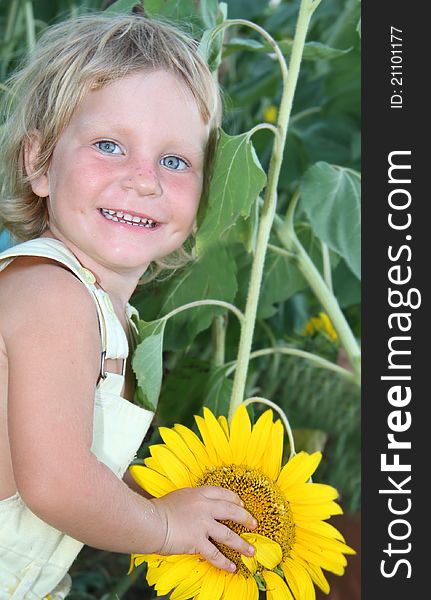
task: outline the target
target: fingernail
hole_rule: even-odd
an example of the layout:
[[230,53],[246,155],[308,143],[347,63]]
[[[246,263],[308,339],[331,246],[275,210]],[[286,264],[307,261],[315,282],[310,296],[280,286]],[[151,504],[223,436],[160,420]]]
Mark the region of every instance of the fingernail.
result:
[[248,552],[251,556],[254,555],[255,551],[255,548],[253,546],[249,546],[248,548]]
[[252,521],[252,525],[253,527],[257,527],[257,523],[258,524],[256,519],[253,519]]
[[240,503],[243,508],[245,506],[244,502],[240,499]]
[[236,570],[236,565],[234,563],[230,563],[229,568],[230,571],[232,572]]

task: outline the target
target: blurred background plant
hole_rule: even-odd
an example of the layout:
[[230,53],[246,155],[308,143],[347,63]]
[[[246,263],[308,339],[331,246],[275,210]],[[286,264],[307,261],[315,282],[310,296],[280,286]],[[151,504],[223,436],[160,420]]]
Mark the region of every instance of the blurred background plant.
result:
[[[335,296],[357,341],[361,338],[360,307],[360,3],[356,0],[323,0],[311,21],[292,112],[278,188],[277,218],[283,221],[293,196],[300,194],[295,216],[295,232]],[[344,511],[354,516],[360,513],[360,393],[358,384],[299,356],[271,353],[252,358],[247,379],[247,396],[258,395],[271,399],[282,407],[294,428],[297,450],[323,449],[324,459],[314,480],[328,482],[339,490]],[[192,426],[192,415],[200,412],[204,403],[217,414],[226,414],[232,386],[225,366],[237,356],[240,327],[222,308],[206,307],[184,312],[167,322],[164,341],[163,380],[155,422],[139,454],[145,457],[148,445],[159,442],[157,427],[180,422]],[[312,353],[349,369],[349,362],[335,328],[289,254],[273,232],[266,260],[253,348],[292,348]],[[239,219],[214,251],[204,253],[195,263],[168,279],[156,281],[140,289],[132,299],[144,321],[152,321],[183,304],[205,298],[218,299],[244,308],[255,241],[258,203],[248,219]],[[105,0],[2,0],[0,7],[0,93],[7,96],[6,78],[47,25],[77,14],[109,8],[129,10],[133,4],[149,15],[169,17],[200,39],[205,30],[215,25],[222,12],[216,0],[155,0],[110,2]],[[279,66],[262,39],[252,30],[239,26],[226,31],[218,73],[225,100],[224,131],[233,136],[250,130],[263,122],[275,124],[282,90]],[[131,578],[123,577],[128,568],[128,557],[85,548],[73,567],[73,589],[70,600],[128,598],[154,598],[139,568]],[[248,19],[261,26],[277,41],[286,57],[290,55],[300,0],[229,0],[224,4],[228,18]],[[274,135],[265,128],[253,134],[253,144],[263,168],[267,171]],[[6,230],[0,233],[0,248],[11,243]]]

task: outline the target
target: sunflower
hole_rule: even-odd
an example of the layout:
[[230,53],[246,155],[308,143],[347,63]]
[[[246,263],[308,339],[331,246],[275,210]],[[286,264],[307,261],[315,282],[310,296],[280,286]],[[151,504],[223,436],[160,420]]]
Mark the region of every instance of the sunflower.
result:
[[243,500],[246,509],[257,519],[258,526],[252,533],[243,526],[229,521],[223,522],[255,547],[256,551],[251,559],[221,544],[215,544],[221,552],[236,564],[236,572],[230,573],[216,568],[199,555],[172,555],[168,556],[132,554],[130,571],[144,561],[148,563],[147,580],[150,585],[154,585],[158,595],[170,594],[171,600],[257,600],[260,590],[266,590],[266,600],[315,600],[315,584],[327,594],[330,588],[322,568],[342,576],[347,562],[344,554],[355,554],[354,550],[347,546],[341,533],[326,521],[330,516],[343,513],[340,507],[334,500],[339,496],[333,487],[318,483],[311,483],[310,479],[321,459],[321,453],[299,452],[282,467],[284,432],[280,420],[273,421],[273,412],[269,409],[261,415],[253,427],[244,404],[239,406],[233,417],[230,427],[225,417],[216,418],[210,410],[204,408],[204,417],[195,417],[202,440],[187,427],[177,424],[172,429],[161,427],[160,433],[164,443],[150,447],[151,456],[144,461],[146,466],[135,465],[130,468],[137,483],[156,498],[182,487],[219,486],[232,490]]

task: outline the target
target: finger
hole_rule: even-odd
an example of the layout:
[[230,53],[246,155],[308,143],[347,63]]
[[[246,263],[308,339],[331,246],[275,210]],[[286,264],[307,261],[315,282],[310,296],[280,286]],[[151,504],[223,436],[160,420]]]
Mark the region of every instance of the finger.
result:
[[212,516],[218,520],[229,520],[242,525],[250,529],[255,529],[257,526],[257,521],[247,510],[231,502],[214,502]]
[[203,558],[207,560],[211,564],[216,567],[227,571],[231,573],[236,570],[236,565],[227,558],[207,539],[205,539],[200,548],[199,547],[199,551]]
[[212,486],[203,486],[199,489],[201,489],[205,496],[210,499],[219,500],[223,500],[227,502],[231,502],[240,506],[244,506],[244,504],[240,497],[233,491],[222,487]]
[[230,548],[237,551],[246,556],[253,556],[255,552],[255,548],[228,527],[220,523],[216,523],[210,533],[211,538],[217,542],[229,547]]

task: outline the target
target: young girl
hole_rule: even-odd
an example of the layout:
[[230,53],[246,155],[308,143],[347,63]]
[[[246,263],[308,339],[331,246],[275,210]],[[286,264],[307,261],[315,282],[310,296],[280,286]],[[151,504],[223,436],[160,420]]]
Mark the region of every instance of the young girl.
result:
[[136,15],[115,17],[98,14],[66,22],[46,30],[28,64],[15,76],[12,84],[13,102],[2,143],[3,188],[0,217],[4,225],[20,243],[0,256],[0,599],[61,599],[69,593],[71,582],[67,571],[84,544],[116,552],[174,554],[199,553],[219,569],[234,570],[234,566],[213,544],[218,541],[251,557],[254,549],[219,521],[230,519],[253,529],[256,524],[235,493],[216,487],[181,489],[158,499],[145,498],[134,488],[127,470],[150,425],[153,414],[132,403],[133,384],[128,365],[129,343],[135,335],[129,298],[149,265],[178,263],[178,251],[192,231],[204,181],[205,161],[219,121],[219,95],[210,73],[188,37],[171,26]]

